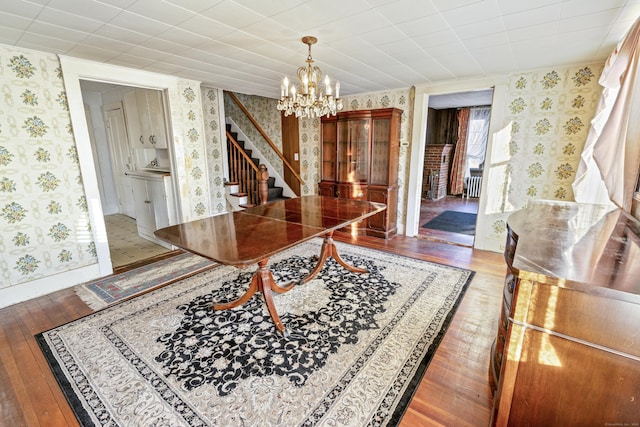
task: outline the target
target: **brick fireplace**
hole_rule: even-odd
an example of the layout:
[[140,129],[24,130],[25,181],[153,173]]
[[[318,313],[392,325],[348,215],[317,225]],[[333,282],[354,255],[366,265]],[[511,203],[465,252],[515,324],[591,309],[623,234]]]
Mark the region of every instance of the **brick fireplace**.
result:
[[422,197],[437,200],[446,196],[447,192],[450,158],[453,148],[453,144],[427,144],[425,147],[425,152],[423,176]]

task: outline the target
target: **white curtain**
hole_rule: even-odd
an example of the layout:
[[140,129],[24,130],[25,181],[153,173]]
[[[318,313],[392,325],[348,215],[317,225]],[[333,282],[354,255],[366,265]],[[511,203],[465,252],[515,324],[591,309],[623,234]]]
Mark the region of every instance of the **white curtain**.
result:
[[475,107],[470,109],[470,114],[467,139],[467,147],[465,169],[465,177],[470,176],[469,169],[473,167],[476,168],[484,161],[487,142],[491,107]]
[[640,17],[607,60],[599,81],[603,89],[602,95],[586,141],[573,187],[576,202],[608,204],[613,203],[627,211],[631,210],[631,202],[637,180],[640,163],[640,126],[637,120],[630,120],[634,111],[636,116],[640,110],[640,92],[634,94],[634,88],[638,86],[638,43],[640,35]]

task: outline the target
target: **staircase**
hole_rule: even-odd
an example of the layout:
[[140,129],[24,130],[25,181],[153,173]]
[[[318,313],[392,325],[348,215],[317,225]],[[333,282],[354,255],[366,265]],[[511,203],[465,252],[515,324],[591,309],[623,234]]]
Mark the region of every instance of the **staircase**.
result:
[[[253,173],[246,173],[243,166],[238,162],[234,160],[237,156],[229,155],[229,168],[231,177],[239,178],[234,182],[226,183],[229,195],[238,199],[236,202],[230,202],[235,209],[235,207],[244,208],[254,206],[260,203],[259,188],[258,178]],[[255,166],[259,167],[260,160],[252,156],[252,150],[245,147],[244,141],[238,140],[238,136],[237,132],[232,132],[230,124],[226,124],[228,153],[231,153],[238,149],[242,150]],[[275,185],[275,178],[270,176],[267,180],[268,194],[267,203],[288,198],[283,195],[283,188]]]

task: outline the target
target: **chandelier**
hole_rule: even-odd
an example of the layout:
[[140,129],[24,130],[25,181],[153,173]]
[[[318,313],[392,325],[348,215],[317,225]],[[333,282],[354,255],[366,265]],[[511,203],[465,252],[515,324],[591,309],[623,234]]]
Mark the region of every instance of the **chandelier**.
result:
[[308,46],[308,55],[306,61],[307,65],[297,68],[297,77],[301,88],[297,89],[295,84],[285,77],[281,85],[281,96],[277,107],[279,111],[283,111],[286,117],[294,113],[297,118],[306,117],[314,118],[317,117],[335,115],[337,111],[341,110],[343,106],[339,94],[340,84],[336,81],[334,94],[332,93],[331,82],[328,76],[325,76],[323,83],[324,89],[320,88],[320,81],[322,73],[318,66],[313,66],[313,60],[311,54],[311,46],[317,42],[317,38],[312,36],[306,36],[302,38],[302,42]]

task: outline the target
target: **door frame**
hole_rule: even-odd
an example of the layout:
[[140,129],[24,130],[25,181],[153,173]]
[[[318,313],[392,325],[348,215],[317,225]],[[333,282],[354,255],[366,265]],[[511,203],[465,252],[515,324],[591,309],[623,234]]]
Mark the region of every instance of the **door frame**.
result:
[[[418,231],[420,214],[421,192],[423,178],[424,158],[424,153],[426,142],[427,114],[430,95],[438,95],[459,92],[465,92],[493,88],[494,92],[485,161],[485,172],[491,163],[493,136],[501,129],[506,127],[505,118],[507,82],[509,76],[494,76],[484,78],[419,85],[415,88],[414,110],[409,165],[406,212],[405,236],[418,236]],[[483,179],[478,209],[478,224],[482,223],[487,200],[487,186],[489,180]],[[484,249],[486,245],[484,236],[477,232],[473,243],[475,248]]]
[[[169,76],[97,62],[59,55],[70,115],[87,203],[90,224],[94,239],[98,265],[98,277],[110,275],[113,271],[110,255],[103,212],[87,122],[84,112],[84,106],[80,80],[88,80],[127,86],[133,86],[164,91],[166,93],[176,87],[178,79],[174,76]],[[175,165],[175,154],[171,154],[172,170],[176,170]],[[181,217],[181,206],[177,202],[178,217]],[[173,175],[174,181],[174,188],[177,188],[177,183]],[[165,96],[165,107],[169,99]],[[170,144],[170,151],[174,144]],[[93,278],[87,277],[87,281]]]
[[[299,135],[299,119],[293,115],[285,116],[283,112],[281,115],[282,151],[284,157],[294,169],[299,176],[300,172]],[[287,184],[296,195],[299,196],[301,190],[300,183],[297,179],[289,170],[285,165],[283,168],[283,178]]]

